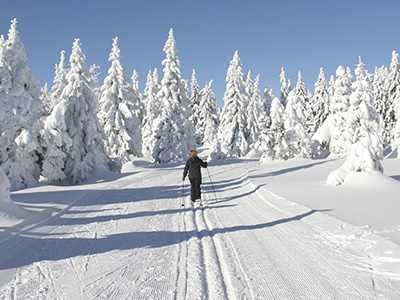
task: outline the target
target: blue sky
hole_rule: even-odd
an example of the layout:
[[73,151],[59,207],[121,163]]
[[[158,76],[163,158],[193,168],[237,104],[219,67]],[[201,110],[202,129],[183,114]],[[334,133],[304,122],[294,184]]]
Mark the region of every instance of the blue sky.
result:
[[225,78],[227,69],[235,51],[238,50],[246,72],[251,69],[253,77],[260,73],[261,88],[272,88],[278,97],[280,86],[279,79],[280,69],[284,67],[288,78],[296,85],[298,70],[302,72],[307,89],[314,91],[314,84],[317,79],[320,67],[324,68],[328,79],[340,64],[353,69],[360,55],[369,70],[373,73],[375,66],[389,66],[393,49],[400,52],[400,0],[281,0],[277,1],[263,0],[116,0],[112,1],[96,0],[0,0],[0,34],[7,35],[11,19],[17,18],[20,35],[28,56],[28,64],[43,86],[46,81],[51,86],[54,75],[54,66],[59,60],[61,50],[66,50],[68,59],[75,38],[80,38],[88,65],[95,64],[101,67],[100,83],[102,82],[110,65],[108,60],[113,38],[118,35],[124,65],[130,77],[135,68],[140,75],[140,91],[144,88],[148,70],[157,67],[161,78],[162,72],[163,48],[170,28],[174,29],[183,77],[190,80],[193,67],[195,68],[200,86],[204,86],[206,81],[214,79],[213,88],[220,105],[226,87]]

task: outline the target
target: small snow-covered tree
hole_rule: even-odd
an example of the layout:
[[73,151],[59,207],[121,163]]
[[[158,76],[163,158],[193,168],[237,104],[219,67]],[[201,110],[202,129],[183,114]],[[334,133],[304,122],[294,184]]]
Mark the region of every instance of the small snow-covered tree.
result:
[[373,106],[373,96],[370,76],[360,58],[356,70],[355,68],[356,80],[353,84],[353,91],[349,99],[349,107],[346,126],[346,135],[351,144],[347,159],[341,168],[330,173],[327,179],[327,184],[332,185],[339,185],[345,182],[347,173],[351,172],[384,171],[381,162],[383,158],[383,142],[381,134],[381,118]]
[[[47,131],[44,135],[46,136],[47,132],[56,132],[59,136],[63,137],[65,132],[71,140],[68,144],[65,137],[61,144],[55,145],[55,149],[65,152],[64,167],[62,168],[67,180],[73,183],[79,182],[85,179],[93,171],[96,166],[103,165],[108,166],[109,160],[105,151],[103,136],[105,135],[97,117],[97,100],[92,88],[92,77],[85,61],[86,58],[82,51],[80,40],[76,39],[73,44],[73,48],[70,58],[70,69],[66,77],[67,83],[60,97],[60,102],[54,109],[50,118],[56,117],[64,121],[47,121],[53,125],[47,127]],[[45,158],[49,164],[53,164],[50,160]],[[59,165],[53,166],[57,169]]]
[[265,88],[264,91],[263,96],[261,100],[261,109],[264,115],[269,116],[273,99],[276,97],[275,96],[272,89]]
[[108,76],[104,79],[104,83],[101,88],[101,97],[99,103],[98,117],[106,135],[105,146],[109,157],[113,158],[117,158],[123,163],[128,162],[132,156],[142,157],[142,141],[140,131],[140,122],[137,116],[133,112],[136,107],[132,107],[132,103],[137,102],[136,95],[121,61],[122,57],[118,45],[118,38],[113,38],[113,44],[109,59],[111,66],[108,71]]
[[41,94],[39,99],[43,104],[45,108],[45,110],[49,112],[51,109],[52,104],[51,97],[48,87],[48,85],[49,84],[45,83],[44,87],[41,88]]
[[312,118],[310,130],[310,134],[312,135],[316,132],[318,128],[320,128],[325,121],[329,114],[329,98],[328,85],[323,68],[320,68],[320,71],[317,82],[314,85],[315,89],[314,91],[314,95],[311,101]]
[[286,132],[286,142],[288,146],[288,158],[292,158],[298,156],[306,158],[310,158],[311,146],[311,139],[304,125],[303,124],[303,120],[306,120],[301,98],[300,100],[294,90],[289,93],[288,102],[285,109],[285,119],[284,123]]
[[246,113],[247,109],[248,96],[245,89],[245,81],[243,71],[243,65],[238,53],[236,50],[228,68],[226,79],[227,84],[224,96],[224,105],[220,117],[221,120],[218,134],[218,138],[221,144],[221,149],[227,156],[238,157],[246,155],[249,149],[248,140],[247,125],[246,121],[247,117]]
[[331,137],[330,146],[330,152],[335,154],[339,156],[344,156],[348,153],[349,147],[349,142],[346,138],[344,133],[346,129],[346,122],[347,114],[349,106],[349,98],[352,91],[351,84],[352,84],[351,79],[343,66],[338,66],[336,73],[336,80],[334,86],[334,94],[331,99],[330,106],[330,113],[332,116]]
[[155,162],[160,163],[182,160],[188,156],[190,150],[195,148],[195,141],[193,135],[194,127],[189,118],[191,114],[190,107],[190,102],[185,84],[180,72],[180,62],[177,53],[176,44],[172,28],[169,32],[169,36],[164,47],[164,51],[166,56],[162,63],[165,66],[163,71],[164,75],[161,81],[161,88],[157,95],[157,97],[161,103],[161,113],[155,120],[153,126],[155,141],[154,147],[152,151],[152,156]]
[[217,138],[218,129],[219,125],[219,120],[218,107],[215,95],[212,89],[212,85],[213,79],[208,84],[207,82],[205,86],[200,92],[199,115],[197,126],[197,132],[201,139],[201,144],[208,146],[212,146]]
[[288,99],[287,99],[289,94],[292,89],[292,87],[290,82],[291,81],[286,79],[286,74],[284,68],[282,67],[280,75],[281,90],[281,94],[280,99],[284,107],[286,106]]
[[1,131],[0,140],[0,164],[6,174],[10,180],[12,190],[19,189],[36,183],[40,174],[40,159],[39,154],[41,150],[38,140],[38,136],[40,128],[40,118],[46,114],[43,103],[40,100],[41,92],[38,79],[32,73],[26,61],[27,57],[24,46],[19,37],[17,27],[17,19],[12,20],[7,41],[2,36],[0,44],[0,127]]
[[298,76],[298,80],[295,88],[294,91],[296,95],[297,99],[298,107],[300,107],[302,111],[298,111],[298,116],[300,121],[306,130],[309,135],[311,133],[312,115],[312,111],[311,109],[309,96],[307,91],[305,85],[301,71],[299,69]]

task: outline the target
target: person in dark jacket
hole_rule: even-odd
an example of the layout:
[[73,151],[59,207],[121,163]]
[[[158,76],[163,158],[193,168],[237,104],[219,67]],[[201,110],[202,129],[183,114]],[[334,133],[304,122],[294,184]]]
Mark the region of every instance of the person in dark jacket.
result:
[[197,152],[195,150],[191,150],[190,153],[190,157],[188,161],[186,163],[183,174],[183,179],[184,181],[186,177],[189,172],[189,178],[191,185],[191,201],[194,202],[198,199],[201,200],[201,192],[200,187],[202,178],[201,173],[200,167],[202,167],[207,168],[208,164],[208,163],[198,158]]

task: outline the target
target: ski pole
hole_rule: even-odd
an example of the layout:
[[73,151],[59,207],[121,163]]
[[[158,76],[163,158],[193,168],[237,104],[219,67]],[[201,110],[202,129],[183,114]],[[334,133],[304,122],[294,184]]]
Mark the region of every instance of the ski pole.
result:
[[210,173],[208,169],[209,168],[206,168],[208,173],[211,185],[214,193],[216,203],[217,202],[218,202],[216,194],[213,183],[211,177]]
[[183,204],[184,198],[184,180],[182,180],[182,193],[181,202],[181,206],[184,206],[184,202]]

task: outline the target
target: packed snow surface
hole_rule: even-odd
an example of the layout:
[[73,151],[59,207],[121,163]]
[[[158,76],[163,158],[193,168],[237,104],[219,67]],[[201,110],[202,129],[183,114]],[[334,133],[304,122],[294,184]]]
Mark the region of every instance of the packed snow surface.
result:
[[29,217],[11,222],[0,218],[0,299],[246,299],[400,299],[400,199],[400,159],[383,160],[384,173],[354,173],[344,185],[337,187],[325,185],[328,173],[344,164],[342,159],[329,158],[322,160],[297,159],[259,165],[259,157],[250,155],[245,158],[210,161],[209,170],[203,169],[203,207],[189,204],[189,181],[181,181],[184,162],[177,164],[154,165],[141,158],[124,165],[123,173],[115,174],[99,169],[83,184],[72,186],[43,185],[11,193],[12,201],[29,213]]

